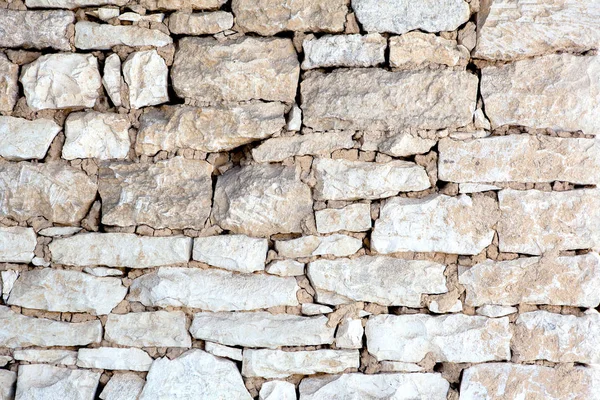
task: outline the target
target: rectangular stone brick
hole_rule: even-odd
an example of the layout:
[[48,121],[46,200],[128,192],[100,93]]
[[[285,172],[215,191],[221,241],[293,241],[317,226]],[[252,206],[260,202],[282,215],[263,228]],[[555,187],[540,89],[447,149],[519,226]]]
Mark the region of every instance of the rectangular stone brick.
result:
[[11,10],[3,8],[0,11],[0,47],[17,48],[21,47],[42,49],[51,47],[58,50],[71,51],[71,46],[69,40],[70,35],[69,30],[75,19],[75,14],[70,11],[53,11],[41,10],[29,11]]
[[128,26],[122,25],[99,24],[82,20],[75,25],[75,45],[78,49],[87,50],[91,49],[110,50],[113,46],[123,45],[132,47],[151,46],[159,47],[166,46],[173,43],[172,38],[168,35],[157,29],[150,29],[132,25]]
[[34,258],[34,251],[37,244],[36,236],[34,230],[31,228],[19,227],[0,227],[0,262],[19,263],[28,263]]
[[171,312],[163,311],[157,311],[155,312],[138,312],[119,315],[120,314],[110,314],[106,320],[105,329],[105,340],[122,346],[143,347],[191,347],[191,339],[187,331],[187,322],[185,314],[181,311],[175,311]]
[[353,131],[342,131],[338,132],[324,132],[308,133],[300,135],[270,138],[252,150],[252,156],[254,160],[260,163],[267,162],[280,162],[289,157],[307,155],[328,156],[334,151],[340,149],[348,149],[354,147],[353,135]]
[[337,209],[331,208],[320,210],[315,212],[315,217],[318,233],[331,233],[343,230],[351,232],[359,232],[371,230],[371,223],[370,205],[365,203],[358,203],[356,204],[351,204],[343,208]]
[[122,6],[126,4],[129,0],[25,0],[25,4],[30,8],[61,8],[72,9],[105,5]]
[[367,67],[374,66],[385,63],[385,51],[387,47],[387,39],[377,33],[366,35],[355,34],[349,35],[327,35],[317,38],[312,35],[304,39],[302,44],[304,52],[305,58],[302,64],[302,69],[308,69],[328,67]]

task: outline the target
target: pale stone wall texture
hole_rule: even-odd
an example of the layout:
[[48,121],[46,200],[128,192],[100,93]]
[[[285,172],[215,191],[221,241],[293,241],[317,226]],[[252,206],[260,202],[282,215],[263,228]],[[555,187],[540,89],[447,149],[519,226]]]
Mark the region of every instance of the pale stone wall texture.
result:
[[600,138],[600,0],[0,0],[0,400],[576,400],[600,399]]

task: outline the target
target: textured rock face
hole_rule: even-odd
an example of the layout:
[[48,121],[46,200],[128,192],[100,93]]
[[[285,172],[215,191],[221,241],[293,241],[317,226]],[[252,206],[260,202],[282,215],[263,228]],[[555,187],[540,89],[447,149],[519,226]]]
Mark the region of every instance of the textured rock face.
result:
[[213,167],[205,161],[184,159],[180,156],[152,164],[134,163],[105,163],[100,170],[98,190],[102,199],[102,222],[107,225],[128,226],[144,224],[156,228],[165,228],[180,229],[187,228],[202,229],[210,214],[212,199],[212,183],[211,176]]
[[35,111],[46,109],[57,109],[79,107],[93,107],[98,97],[101,86],[101,81],[96,57],[91,55],[62,53],[43,55],[33,62],[23,67],[20,79],[23,87],[28,106]]
[[192,239],[184,237],[146,237],[123,233],[86,233],[69,237],[56,239],[49,245],[53,263],[60,264],[82,266],[103,265],[116,267],[143,268],[174,264],[187,263],[190,259],[192,247]]
[[114,159],[122,159],[127,157],[130,146],[130,140],[128,131],[131,125],[127,117],[119,114],[92,112],[88,112],[74,113],[70,114],[65,123],[65,134],[66,138],[62,153],[63,158],[70,160],[81,158],[95,158],[103,160]]
[[356,259],[324,260],[319,260],[312,262],[308,265],[307,275],[316,291],[319,303],[336,304],[349,303],[353,301],[365,301],[386,305],[420,307],[421,294],[437,294],[447,292],[446,281],[444,274],[445,266],[434,262],[418,260],[412,261],[386,257],[363,256]]
[[361,349],[362,346],[364,330],[360,319],[347,318],[340,323],[335,335],[335,344],[337,348],[350,349]]
[[77,271],[46,269],[37,269],[22,272],[15,283],[8,299],[7,304],[36,309],[63,312],[86,312],[98,315],[107,314],[125,298],[127,290],[121,283],[120,279],[107,277],[99,278]]
[[251,313],[196,313],[190,330],[194,338],[210,341],[232,346],[276,348],[282,346],[308,346],[332,343],[335,328],[326,326],[329,320],[325,317],[306,317],[284,314],[273,315],[267,312],[255,312]]
[[105,326],[105,340],[121,346],[144,347],[158,346],[161,347],[191,347],[191,340],[186,328],[187,323],[185,314],[180,311],[169,312],[163,311],[157,311],[151,312],[130,313],[122,315],[112,314],[109,315]]
[[596,2],[551,0],[553,1],[494,0],[483,2],[483,14],[478,21],[478,42],[474,53],[475,57],[491,60],[499,60],[508,61],[550,53],[561,52],[583,53],[588,50],[597,48],[597,44],[600,39],[599,27],[600,7]]
[[340,209],[326,209],[315,212],[315,217],[318,233],[331,233],[339,231],[361,232],[370,230],[371,224],[370,205],[365,203],[352,204]]
[[500,262],[489,260],[474,266],[459,275],[459,282],[465,287],[467,296],[465,302],[471,306],[479,306],[487,304],[504,305],[531,304],[542,304],[563,305],[592,308],[597,307],[600,302],[600,256],[596,253],[589,253],[584,255],[553,258],[532,257]]
[[280,131],[285,124],[284,115],[284,104],[276,102],[268,103],[257,102],[227,107],[206,107],[200,108],[185,106],[171,106],[148,110],[140,117],[140,127],[136,144],[136,150],[138,154],[154,155],[161,150],[172,151],[186,148],[208,152],[216,152],[230,150],[253,141],[266,138]]
[[600,180],[595,171],[600,168],[600,143],[594,139],[568,138],[522,135],[510,135],[463,141],[457,141],[450,139],[442,139],[439,143],[439,164],[438,175],[441,180],[455,182],[545,182],[564,181],[580,184],[597,184]]
[[174,12],[169,18],[169,29],[171,33],[190,35],[201,35],[218,33],[233,27],[234,22],[234,18],[232,14],[224,11],[216,11],[218,12],[202,13]]
[[123,373],[119,374],[114,374],[105,386],[99,397],[103,400],[136,400],[141,392],[145,384],[145,380],[134,373]]
[[18,73],[19,67],[8,60],[6,56],[2,54],[0,57],[0,112],[11,112],[17,100],[19,90],[17,80],[18,82]]
[[386,32],[400,34],[413,30],[421,30],[429,32],[453,31],[468,20],[470,15],[469,4],[463,0],[426,0],[416,3],[406,0],[352,0],[352,6],[358,20],[365,30],[369,32]]
[[176,396],[182,399],[196,399],[217,400],[226,398],[244,400],[251,400],[252,398],[245,388],[243,380],[236,366],[233,362],[219,358],[200,350],[190,350],[172,361],[165,357],[155,360],[147,376],[147,382],[138,400],[151,400]]
[[147,106],[160,104],[169,101],[168,90],[168,69],[164,60],[155,50],[149,50],[132,53],[123,64],[123,76],[129,90],[129,101],[131,108],[138,109]]
[[244,350],[243,357],[242,375],[247,377],[282,378],[295,374],[310,375],[317,373],[329,373],[333,374],[342,372],[347,369],[352,368],[358,368],[359,364],[359,352],[356,350],[331,350],[297,351],[289,352],[278,350],[249,350]]
[[499,240],[499,251],[539,255],[551,249],[565,250],[570,249],[583,249],[596,247],[600,242],[600,233],[597,228],[600,223],[600,191],[596,189],[586,189],[549,193],[536,190],[520,191],[507,189],[499,192],[498,196],[501,214],[497,229]]
[[272,234],[302,232],[302,222],[312,218],[312,198],[310,188],[300,180],[294,168],[275,165],[254,165],[230,170],[225,174],[218,177],[214,196],[212,218],[221,228],[229,230],[235,233],[240,233],[256,236],[268,236]]
[[75,370],[40,364],[34,364],[32,365],[20,365],[18,372],[18,379],[16,391],[16,399],[39,399],[68,398],[74,400],[93,400],[99,381],[102,372],[95,372],[83,370]]
[[323,237],[315,236],[305,236],[295,239],[284,241],[275,241],[275,248],[280,257],[293,258],[297,258],[324,255],[332,255],[338,257],[348,256],[357,252],[362,246],[362,240],[350,236],[339,234]]
[[213,266],[233,271],[248,273],[264,270],[268,249],[268,240],[253,238],[243,235],[220,235],[218,236],[201,237],[194,240],[194,247],[192,257],[193,260],[200,261]]
[[[493,128],[504,125],[518,125],[559,130],[574,131],[581,130],[587,134],[596,134],[600,129],[600,92],[596,86],[600,72],[600,56],[575,56],[567,54],[549,55],[528,60],[523,60],[508,64],[484,67],[481,71],[481,92],[485,105],[485,110]],[[532,69],[538,70],[537,79],[531,73]]]
[[250,310],[280,306],[298,306],[298,301],[295,293],[300,289],[294,278],[285,278],[260,274],[235,274],[231,272],[213,269],[171,268],[160,268],[158,271],[144,275],[134,280],[130,290],[129,300],[138,301],[147,306],[161,307],[178,306],[198,308],[211,311],[233,311]]
[[[69,28],[75,19],[75,13],[68,11],[22,11],[3,9],[0,15],[0,47],[14,48],[18,47],[43,49],[50,47],[59,50],[70,51],[71,47],[69,41]],[[20,29],[13,29],[18,26]]]
[[76,323],[63,322],[40,318],[29,317],[13,312],[10,308],[0,305],[0,346],[11,348],[19,348],[33,346],[41,346],[45,347],[60,346],[84,346],[94,343],[99,343],[102,339],[102,326],[99,320],[86,322]]
[[354,144],[352,138],[353,132],[349,131],[341,131],[339,132],[322,132],[282,137],[271,138],[252,150],[252,155],[255,161],[260,162],[280,162],[291,156],[318,155],[325,156],[336,150],[352,148]]
[[330,73],[314,72],[306,75],[301,84],[302,108],[304,115],[303,123],[316,130],[350,129],[363,130],[395,130],[409,127],[427,129],[436,129],[458,127],[466,125],[472,121],[477,92],[477,78],[468,72],[450,70],[407,72],[391,72],[376,68],[362,69],[336,70]]
[[[10,160],[42,159],[44,158],[51,143],[61,129],[61,127],[52,120],[48,119],[42,119],[30,120],[7,116],[0,116],[0,156]],[[2,59],[0,57],[0,69]]]
[[507,317],[493,319],[484,317],[459,314],[434,317],[429,315],[421,314],[412,315],[381,315],[370,317],[366,325],[367,347],[369,352],[379,360],[392,360],[406,362],[421,362],[427,355],[437,362],[480,362],[510,359],[510,342],[512,335]]
[[396,157],[404,157],[413,155],[426,153],[436,144],[435,140],[422,138],[414,135],[408,132],[393,133],[377,132],[365,132],[363,136],[363,144],[361,148],[366,151],[378,151]]
[[300,395],[302,400],[315,400],[339,397],[345,399],[357,399],[365,397],[376,400],[384,400],[394,398],[400,394],[401,398],[412,399],[445,400],[450,384],[438,374],[429,373],[421,374],[391,374],[369,375],[354,373],[352,374],[343,374],[338,376],[307,378],[300,383]]
[[75,26],[75,46],[79,49],[87,50],[90,49],[97,49],[108,50],[117,45],[124,45],[132,47],[151,46],[161,47],[171,44],[173,41],[170,36],[156,29],[151,29],[135,26],[116,26],[108,24],[101,24],[85,21],[80,21]]
[[379,253],[385,254],[404,251],[439,252],[457,254],[478,254],[486,247],[491,244],[494,234],[493,227],[498,219],[499,215],[495,201],[487,197],[479,197],[471,198],[467,196],[451,197],[444,195],[435,195],[420,199],[393,198],[385,202],[380,211],[380,218],[376,221],[374,230],[372,234],[372,249]]
[[32,217],[41,216],[56,223],[68,225],[78,223],[86,214],[96,195],[96,185],[85,173],[63,164],[50,162],[42,164],[22,163],[0,163],[0,216],[9,216],[20,220],[24,220]]
[[83,7],[89,7],[97,5],[109,5],[122,6],[126,4],[128,0],[25,0],[27,7],[40,8],[62,8],[73,9]]
[[242,361],[242,349],[234,348],[207,341],[205,344],[205,351],[216,356],[221,357],[227,358],[238,361]]
[[264,383],[261,388],[259,396],[259,400],[296,400],[296,388],[294,384],[284,381],[270,381]]
[[15,385],[17,377],[16,373],[8,370],[2,369],[0,372],[0,400],[10,400],[14,398],[15,392]]
[[179,41],[179,48],[176,53],[171,73],[174,89],[178,96],[202,102],[216,103],[254,100],[294,102],[299,73],[297,56],[290,39],[245,37],[221,43],[212,38],[184,38]]
[[283,31],[297,31],[302,32],[311,31],[342,32],[344,28],[349,0],[303,0],[291,2],[284,2],[277,0],[233,0],[232,9],[236,17],[236,22],[243,31],[256,33],[267,36]]
[[419,32],[411,32],[390,38],[390,66],[401,69],[418,69],[423,68],[431,64],[436,64],[450,66],[466,66],[468,62],[470,54],[467,48],[458,44],[453,40],[445,39],[436,35]]
[[93,368],[111,370],[121,370],[144,371],[148,371],[153,360],[145,351],[134,348],[118,348],[103,347],[94,349],[81,349],[78,351],[77,366],[84,368]]
[[154,11],[157,10],[169,10],[192,9],[196,10],[207,9],[217,9],[227,2],[227,0],[141,0],[140,4],[147,9]]
[[327,159],[316,159],[313,164],[315,175],[317,181],[315,194],[315,198],[321,200],[344,200],[375,199],[393,196],[401,192],[425,190],[431,186],[428,176],[424,168],[411,162],[397,160],[384,163],[380,163]]
[[102,82],[105,89],[116,108],[122,105],[121,90],[124,84],[124,81],[121,75],[121,60],[117,54],[112,54],[105,59]]
[[77,352],[69,350],[43,350],[29,349],[27,350],[15,350],[13,353],[15,360],[22,360],[34,363],[44,363],[66,365],[75,365],[77,360]]
[[24,263],[28,263],[34,258],[34,252],[37,242],[34,230],[30,228],[18,227],[0,227],[0,262]]
[[318,38],[311,36],[307,37],[303,42],[303,49],[305,54],[305,58],[302,64],[302,69],[309,69],[325,67],[369,67],[385,63],[385,50],[387,46],[387,42],[385,38],[378,34],[371,34],[363,36],[358,34],[352,35],[328,35]]
[[278,261],[275,261],[269,264],[265,269],[267,273],[282,276],[298,276],[304,274],[304,264],[294,260],[282,260]]

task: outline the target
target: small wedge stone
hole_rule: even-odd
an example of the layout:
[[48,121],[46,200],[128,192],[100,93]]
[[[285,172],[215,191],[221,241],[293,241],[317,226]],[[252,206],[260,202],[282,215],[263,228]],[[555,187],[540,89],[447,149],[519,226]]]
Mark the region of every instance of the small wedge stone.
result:
[[121,91],[124,85],[124,81],[121,75],[121,60],[117,54],[110,54],[105,60],[102,83],[115,107],[120,107],[122,104]]
[[19,92],[18,82],[19,68],[18,64],[13,64],[4,54],[0,54],[0,112],[11,112],[16,104],[18,98]]

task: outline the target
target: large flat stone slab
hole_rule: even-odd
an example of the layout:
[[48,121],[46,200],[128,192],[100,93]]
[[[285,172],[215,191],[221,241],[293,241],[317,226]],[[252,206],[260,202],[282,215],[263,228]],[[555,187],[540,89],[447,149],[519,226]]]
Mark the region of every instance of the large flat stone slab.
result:
[[0,227],[0,262],[19,263],[28,263],[34,258],[34,251],[37,244],[36,236],[34,230],[31,228],[19,227]]
[[307,155],[326,156],[330,155],[333,151],[340,149],[348,149],[354,147],[354,142],[352,138],[354,132],[348,131],[341,131],[337,132],[318,132],[299,135],[280,137],[276,137],[268,139],[252,150],[252,156],[254,160],[260,163],[265,162],[280,162],[289,157]]
[[93,400],[101,376],[101,372],[95,372],[84,370],[70,369],[41,364],[19,365],[16,393],[15,399],[23,400],[28,399],[42,399],[65,398],[72,400]]
[[156,29],[150,29],[138,26],[130,25],[129,26],[121,25],[100,24],[87,21],[80,21],[75,26],[75,45],[78,49],[87,50],[93,49],[108,50],[115,46],[122,45],[133,47],[152,46],[159,47],[166,46],[173,43],[172,37]]
[[52,48],[59,50],[67,51],[71,50],[69,39],[70,34],[69,30],[75,19],[75,13],[68,11],[61,11],[37,10],[33,11],[11,10],[3,8],[0,12],[0,47],[17,48],[35,48],[39,49]]
[[325,255],[332,255],[336,257],[342,257],[352,255],[362,248],[362,240],[354,237],[342,234],[335,234],[328,236],[304,236],[294,239],[282,241],[275,241],[275,249],[280,257],[289,258],[298,258]]
[[217,236],[199,237],[194,240],[194,245],[192,259],[198,261],[217,267],[233,271],[248,273],[264,270],[265,266],[268,249],[268,241],[265,239],[254,238],[243,235],[221,235]]
[[78,350],[77,361],[77,366],[81,368],[90,368],[110,370],[148,371],[153,361],[153,359],[143,350],[135,348],[121,348],[102,347],[98,348],[82,348]]
[[46,155],[48,148],[58,133],[62,128],[52,120],[43,118],[32,120],[8,116],[0,116],[0,156],[8,160],[12,160],[43,159]]
[[143,312],[123,314],[110,314],[105,325],[105,340],[121,346],[144,347],[191,347],[191,340],[186,328],[187,323],[185,314],[181,311],[175,311],[171,312],[163,311],[157,311],[155,312]]
[[78,8],[98,6],[103,5],[124,6],[129,0],[25,0],[26,7],[35,8],[59,8],[74,9]]

